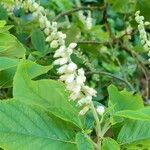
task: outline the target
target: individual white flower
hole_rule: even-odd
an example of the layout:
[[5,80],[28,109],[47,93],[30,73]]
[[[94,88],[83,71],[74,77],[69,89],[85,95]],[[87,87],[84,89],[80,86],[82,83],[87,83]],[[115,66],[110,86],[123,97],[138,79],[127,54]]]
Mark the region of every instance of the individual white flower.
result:
[[57,40],[53,40],[50,45],[52,49],[53,48],[57,48],[59,45],[58,41]]
[[57,31],[53,31],[50,36],[51,36],[51,37],[53,40],[56,39],[54,40],[58,39]]
[[70,95],[70,99],[73,100],[75,100],[79,98],[80,94],[79,92],[72,92]]
[[69,57],[73,52],[73,49],[69,48],[67,48],[66,51]]
[[83,68],[79,68],[81,69],[78,69],[78,74],[82,76],[84,76],[85,72],[84,72]]
[[77,46],[77,43],[71,43],[68,48],[73,49]]
[[84,91],[87,95],[96,96],[97,93],[94,89],[87,86],[83,86],[83,93]]
[[78,106],[82,106],[86,104],[86,105],[91,103],[92,99],[92,96],[88,96],[86,97],[81,98],[78,102],[77,101]]
[[39,6],[37,3],[34,3],[33,6],[35,10],[37,10]]
[[51,42],[52,40],[51,36],[49,35],[46,39],[45,41],[47,42]]
[[65,73],[67,68],[67,65],[64,65],[59,68],[57,70],[58,73],[61,74]]
[[77,76],[76,80],[77,84],[82,85],[84,85],[85,80],[86,82],[86,77],[84,76]]
[[79,68],[81,69],[78,69],[78,75],[76,79],[77,84],[82,85],[84,85],[85,80],[86,82],[86,77],[85,77],[83,68]]
[[60,58],[55,60],[54,63],[54,65],[63,65],[67,63],[68,62],[68,58],[66,57],[62,58]]
[[143,24],[146,26],[150,25],[150,22],[147,21]]
[[50,29],[49,28],[45,28],[44,31],[45,34],[48,35],[50,34]]
[[100,105],[100,106],[97,107],[96,110],[98,113],[98,114],[102,116],[103,115],[105,111],[105,107]]
[[61,75],[60,78],[61,81],[65,81],[65,83],[70,84],[68,83],[72,83],[75,77],[75,74],[63,74],[65,75]]
[[65,48],[66,50],[65,46],[61,46],[60,48],[56,50],[54,56],[53,55],[54,58],[61,57],[66,57],[66,55]]
[[75,80],[70,84],[69,84],[66,86],[67,90],[72,91],[70,92],[80,93],[81,89],[81,85],[77,84]]
[[66,34],[64,34],[61,32],[57,32],[58,37],[62,39],[65,39],[66,38]]
[[74,63],[72,62],[68,64],[66,71],[69,73],[73,72],[77,69],[77,65]]
[[45,24],[46,28],[50,28],[51,26],[50,22],[47,20],[46,19]]

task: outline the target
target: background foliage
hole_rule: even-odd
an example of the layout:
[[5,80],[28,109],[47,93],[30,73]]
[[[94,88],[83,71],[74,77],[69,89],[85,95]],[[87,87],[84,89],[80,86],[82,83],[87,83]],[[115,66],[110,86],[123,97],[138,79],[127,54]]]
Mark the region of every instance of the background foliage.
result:
[[[141,45],[137,29],[137,25],[134,20],[134,13],[139,9],[146,20],[150,20],[149,12],[150,8],[150,0],[144,0],[81,0],[81,6],[77,5],[75,0],[50,0],[37,1],[48,10],[48,19],[57,21],[60,29],[67,35],[67,45],[71,42],[77,42],[78,46],[72,57],[73,61],[79,66],[85,68],[87,80],[87,84],[96,89],[98,93],[94,101],[95,106],[102,104],[108,107],[102,123],[111,123],[111,126],[103,138],[102,145],[102,150],[117,150],[121,149],[128,150],[145,150],[150,148],[150,107],[149,109],[150,86],[149,82],[150,78],[150,71],[147,53]],[[14,9],[14,15],[9,15],[1,3],[0,8],[0,99],[0,148],[11,150],[25,150],[29,149],[44,150],[52,149],[73,150],[93,150],[94,146],[93,141],[96,142],[94,127],[94,121],[90,111],[84,118],[78,115],[79,109],[74,102],[70,102],[68,98],[69,93],[65,89],[63,83],[56,81],[59,77],[53,64],[53,55],[55,50],[50,47],[45,41],[45,36],[39,28],[38,23],[33,19],[31,14],[26,12],[22,9]],[[80,8],[87,16],[87,9],[92,11],[92,28],[88,30],[84,23],[79,19],[78,11],[73,12],[76,8]],[[149,25],[146,30],[150,31]]]

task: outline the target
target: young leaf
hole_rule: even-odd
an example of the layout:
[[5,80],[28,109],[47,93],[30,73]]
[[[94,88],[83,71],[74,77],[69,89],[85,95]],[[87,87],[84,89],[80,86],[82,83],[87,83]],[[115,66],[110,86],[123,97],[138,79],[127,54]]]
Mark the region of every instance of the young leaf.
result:
[[34,48],[42,53],[44,53],[45,49],[45,39],[44,35],[42,31],[38,29],[33,29],[32,32],[31,37],[31,41],[34,47]]
[[18,59],[13,59],[6,57],[0,57],[0,62],[1,66],[0,67],[0,71],[8,69],[14,67],[16,67],[19,61]]
[[137,0],[136,5],[136,9],[137,11],[140,10],[142,15],[144,15],[144,17],[147,21],[150,20],[149,12],[150,8],[150,1],[148,0]]
[[68,98],[69,95],[64,86],[64,84],[58,81],[52,80],[44,80],[32,81],[28,75],[26,69],[26,63],[27,62],[23,61],[18,65],[18,68],[16,74],[14,78],[14,83],[13,94],[15,98],[26,103],[30,105],[37,105],[43,108],[47,111],[50,112],[56,116],[66,121],[72,122],[73,123],[79,127],[82,128],[82,124],[79,118],[77,107],[74,105],[72,105]]
[[94,150],[94,147],[91,141],[88,137],[85,137],[87,136],[82,133],[77,133],[76,137],[76,141],[78,149],[79,150]]
[[137,95],[133,95],[133,92],[129,92],[125,90],[121,91],[117,91],[119,90],[113,85],[111,85],[108,87],[109,99],[109,107],[114,107],[114,108],[115,113],[117,111],[124,110],[128,109],[126,110],[136,110],[144,107],[143,101],[140,95],[136,94]]
[[114,116],[118,116],[131,119],[137,120],[141,120],[150,121],[150,107],[145,107],[147,108],[143,108],[136,111],[132,110],[127,110],[119,111],[114,114]]
[[126,120],[124,125],[121,130],[118,136],[118,142],[122,144],[129,144],[133,142],[138,142],[142,140],[150,139],[150,120],[148,121],[138,121],[130,120]]
[[20,58],[24,57],[26,49],[23,46],[17,39],[16,37],[10,34],[2,33],[0,33],[0,56],[3,56],[11,58]]
[[102,148],[102,150],[120,150],[120,146],[116,141],[111,138],[104,138]]
[[132,7],[130,5],[129,0],[120,0],[122,1],[118,0],[108,0],[109,3],[112,4],[112,7],[114,11],[121,13],[130,13],[132,11]]
[[123,149],[136,150],[149,150],[150,146],[150,139],[146,139],[148,140],[145,140],[134,142],[130,144],[123,145],[122,147]]
[[77,150],[77,148],[74,139],[75,135],[74,128],[67,123],[51,115],[49,115],[39,108],[34,108],[28,105],[26,105],[15,100],[6,100],[0,102],[0,145],[3,149],[12,150],[42,150],[56,150],[61,148],[61,150],[65,150],[69,149],[73,150]]
[[[0,63],[4,65],[0,66],[0,87],[6,87],[4,88],[10,87],[12,86],[12,82],[16,71],[17,66],[19,62],[19,59],[12,59],[5,57],[0,57],[0,62],[1,62],[3,63]],[[50,66],[42,66],[31,61],[27,60],[26,61],[26,65],[27,71],[30,77],[33,78],[34,78],[40,75],[48,72],[52,67],[52,66],[48,65]]]

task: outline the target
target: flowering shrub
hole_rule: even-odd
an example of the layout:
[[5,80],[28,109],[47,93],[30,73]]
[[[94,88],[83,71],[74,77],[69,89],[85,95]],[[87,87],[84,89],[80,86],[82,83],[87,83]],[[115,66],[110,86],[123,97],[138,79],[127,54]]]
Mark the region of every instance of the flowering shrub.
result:
[[[147,12],[149,9],[149,1],[145,0],[142,5],[139,1],[121,1],[86,0],[82,1],[78,0],[63,0],[57,1],[37,0],[1,0],[0,31],[0,84],[1,88],[0,115],[0,148],[11,150],[27,150],[34,149],[38,150],[42,149],[83,150],[116,150],[133,149],[137,150],[150,148],[150,137],[149,128],[150,124],[149,89],[150,72],[149,65],[150,50],[149,29],[149,21],[144,22],[144,16],[148,19]],[[140,10],[144,15],[140,17]]]

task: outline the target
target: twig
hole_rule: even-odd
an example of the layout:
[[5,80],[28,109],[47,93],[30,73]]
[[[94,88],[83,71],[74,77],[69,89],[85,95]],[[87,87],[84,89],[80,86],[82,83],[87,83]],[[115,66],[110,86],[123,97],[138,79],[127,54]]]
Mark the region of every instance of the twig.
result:
[[110,43],[109,42],[105,42],[93,41],[78,41],[77,44],[94,44],[98,45],[102,44],[106,45]]
[[111,29],[109,25],[108,26],[107,15],[107,8],[108,4],[105,2],[103,14],[103,22],[106,29],[109,34],[110,38],[114,39],[113,38],[115,37],[113,37]]
[[53,21],[57,21],[62,17],[67,16],[65,15],[69,15],[78,11],[83,10],[95,10],[93,9],[103,10],[104,8],[105,7],[92,6],[90,7],[81,7],[75,8],[71,10],[69,10],[65,12],[58,14],[53,20]]
[[129,90],[134,90],[134,89],[131,84],[127,81],[110,73],[108,72],[100,71],[96,71],[98,72],[87,72],[87,74],[98,74],[105,75],[112,78],[119,80],[123,82],[127,85],[129,85],[127,86],[131,89]]
[[150,76],[145,66],[144,62],[139,59],[139,56],[135,51],[131,50],[128,48],[124,46],[121,46],[122,50],[123,49],[132,56],[133,56],[139,65],[145,77],[146,81],[145,89],[146,93],[146,98],[150,97],[149,96],[149,80],[150,80],[149,76]]

